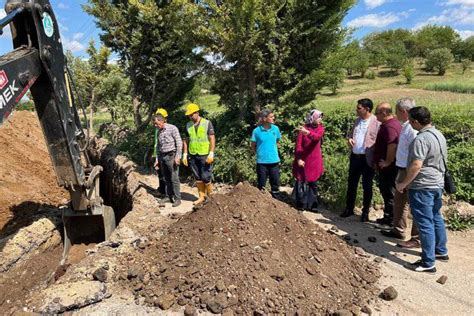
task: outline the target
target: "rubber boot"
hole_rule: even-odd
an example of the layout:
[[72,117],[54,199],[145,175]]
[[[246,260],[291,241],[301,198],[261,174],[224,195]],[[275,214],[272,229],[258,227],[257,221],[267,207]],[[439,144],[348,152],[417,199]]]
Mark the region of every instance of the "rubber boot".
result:
[[208,197],[212,194],[213,187],[212,183],[206,183],[205,185],[207,198]]
[[198,192],[199,196],[198,200],[194,201],[193,204],[194,205],[200,204],[201,203],[205,201],[206,195],[206,184],[200,181],[199,180],[196,184],[197,188],[198,188]]

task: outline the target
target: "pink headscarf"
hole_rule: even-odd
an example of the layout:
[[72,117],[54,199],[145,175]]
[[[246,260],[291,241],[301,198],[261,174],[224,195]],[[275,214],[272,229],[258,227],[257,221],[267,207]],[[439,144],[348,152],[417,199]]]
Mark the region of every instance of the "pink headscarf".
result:
[[324,115],[323,112],[320,111],[316,109],[314,109],[310,111],[306,117],[305,123],[308,124],[314,125],[314,124],[317,120],[321,118],[322,119]]

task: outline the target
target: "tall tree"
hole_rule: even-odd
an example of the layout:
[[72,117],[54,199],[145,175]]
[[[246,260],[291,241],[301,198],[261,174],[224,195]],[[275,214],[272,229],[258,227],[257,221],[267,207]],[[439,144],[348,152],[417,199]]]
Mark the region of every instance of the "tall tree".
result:
[[186,0],[165,1],[143,0],[117,0],[113,1],[89,0],[89,4],[85,6],[85,10],[96,18],[96,23],[102,31],[101,40],[119,56],[119,62],[130,79],[134,121],[137,130],[143,130],[150,120],[153,113],[159,106],[176,107],[183,98],[187,91],[191,89],[193,77],[196,73],[196,63],[200,60],[200,56],[197,52],[193,35],[199,27],[199,17],[197,13],[198,6]]
[[300,106],[313,99],[317,91],[324,85],[323,74],[320,68],[324,53],[335,46],[345,33],[340,24],[347,11],[354,4],[353,0],[319,1],[287,0],[230,0],[224,1],[205,0],[201,1],[206,10],[209,35],[203,45],[206,51],[216,57],[218,80],[214,89],[221,95],[221,101],[231,108],[239,108],[242,117],[249,113],[248,119],[253,121],[253,115],[259,112],[262,106]]

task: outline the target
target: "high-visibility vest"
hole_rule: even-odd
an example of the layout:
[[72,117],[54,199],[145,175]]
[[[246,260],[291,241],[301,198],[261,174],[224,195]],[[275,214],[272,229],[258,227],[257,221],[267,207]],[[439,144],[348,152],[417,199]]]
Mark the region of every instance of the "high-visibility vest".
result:
[[154,144],[152,158],[156,158],[157,156],[158,137],[158,128],[155,128],[154,139]]
[[210,144],[208,134],[209,121],[203,118],[202,117],[196,133],[196,130],[193,122],[188,122],[187,127],[187,131],[189,135],[189,153],[192,155],[209,155]]

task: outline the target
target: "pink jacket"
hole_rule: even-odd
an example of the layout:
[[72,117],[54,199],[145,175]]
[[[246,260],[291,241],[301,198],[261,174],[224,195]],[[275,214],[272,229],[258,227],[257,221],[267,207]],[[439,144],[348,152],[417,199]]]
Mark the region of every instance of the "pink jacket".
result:
[[[316,127],[309,125],[305,125],[305,128],[310,131],[311,134],[305,135],[299,132],[296,139],[295,158],[293,164],[293,176],[299,181],[313,182],[318,180],[324,172],[323,158],[321,148],[321,141],[325,130],[323,124]],[[298,160],[301,159],[305,162],[305,166],[303,167],[298,166]]]
[[[374,146],[381,123],[377,119],[374,114],[369,117],[369,123],[367,133],[365,137],[364,144],[367,164],[370,166],[373,166],[373,156]],[[353,132],[358,123],[362,120],[359,116],[355,121],[353,126],[347,138],[353,138]]]

